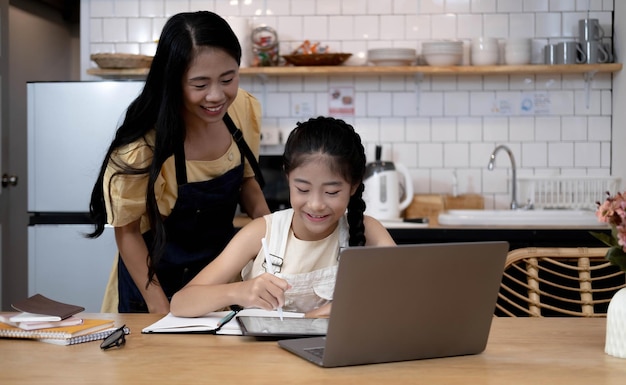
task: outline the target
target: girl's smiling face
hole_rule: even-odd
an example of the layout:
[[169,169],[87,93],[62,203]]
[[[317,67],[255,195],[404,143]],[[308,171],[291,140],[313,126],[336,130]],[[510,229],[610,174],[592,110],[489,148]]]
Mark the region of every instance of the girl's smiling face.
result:
[[222,49],[213,47],[202,47],[197,50],[196,56],[192,61],[182,80],[183,98],[183,115],[187,125],[199,125],[215,123],[222,120],[228,108],[232,103],[237,95],[239,84],[239,68],[235,59]]
[[334,159],[328,155],[318,154],[311,154],[302,165],[292,170],[288,175],[291,205],[294,210],[294,216],[292,226],[295,235],[298,239],[311,241],[324,239],[334,231],[340,218],[345,214],[350,198],[356,190],[357,186],[353,186],[338,173],[330,167]]

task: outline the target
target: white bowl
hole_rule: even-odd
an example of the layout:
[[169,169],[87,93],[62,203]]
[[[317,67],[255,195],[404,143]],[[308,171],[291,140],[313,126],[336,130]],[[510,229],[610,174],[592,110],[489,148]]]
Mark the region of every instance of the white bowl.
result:
[[489,52],[485,51],[479,52],[472,52],[471,57],[471,64],[476,66],[495,65],[498,63],[499,57],[498,52],[496,51]]
[[505,63],[511,65],[520,65],[529,64],[531,61],[531,56],[530,52],[514,52],[506,51],[505,54]]
[[498,39],[490,37],[477,37],[472,39],[472,45],[478,45],[497,46],[498,44]]
[[472,40],[470,47],[472,54],[475,52],[499,52],[500,46],[497,39],[493,38],[476,38]]
[[531,51],[531,47],[529,46],[512,46],[506,45],[504,48],[505,52],[529,52]]
[[427,53],[422,55],[426,63],[431,66],[452,66],[460,64],[463,56],[462,53]]
[[379,49],[372,49],[368,50],[368,59],[370,60],[374,59],[375,60],[385,59],[383,60],[395,59],[408,60],[416,58],[416,49],[400,48],[381,48]]
[[407,66],[413,64],[416,59],[416,50],[407,48],[382,48],[378,49],[369,49],[367,57],[368,61],[378,66]]
[[[511,45],[507,43],[504,48],[504,62],[507,64],[519,65],[528,64],[531,62],[532,57],[530,44]],[[531,39],[527,39],[529,43]]]
[[471,46],[470,49],[471,52],[498,52],[500,51],[500,47],[498,46],[492,46],[494,47],[486,46]]
[[422,50],[453,50],[462,49],[463,45],[463,41],[427,41],[422,43]]
[[529,38],[510,38],[505,41],[505,46],[525,46],[530,47],[533,41]]
[[422,48],[422,53],[462,53],[463,51],[463,47],[461,46],[447,47],[431,47],[427,46]]
[[417,58],[413,58],[409,60],[405,59],[368,59],[370,60],[368,61],[377,66],[409,66],[414,64],[416,59]]

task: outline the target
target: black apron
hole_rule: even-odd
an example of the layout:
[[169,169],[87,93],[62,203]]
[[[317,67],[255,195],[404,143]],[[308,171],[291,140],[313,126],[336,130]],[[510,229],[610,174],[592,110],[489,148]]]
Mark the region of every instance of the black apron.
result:
[[[233,220],[239,200],[244,168],[244,153],[260,179],[261,186],[263,182],[256,160],[244,140],[240,130],[235,127],[227,114],[224,119],[240,150],[241,156],[241,164],[220,176],[208,181],[188,183],[183,144],[175,152],[176,177],[178,186],[178,197],[170,214],[164,221],[166,236],[166,244],[164,252],[155,268],[156,275],[163,290],[168,299],[185,285],[221,252],[234,234]],[[119,313],[134,312],[148,312],[147,305],[120,257],[118,261],[118,282],[119,300],[118,309]],[[142,235],[147,245],[151,245],[154,235],[151,230]]]

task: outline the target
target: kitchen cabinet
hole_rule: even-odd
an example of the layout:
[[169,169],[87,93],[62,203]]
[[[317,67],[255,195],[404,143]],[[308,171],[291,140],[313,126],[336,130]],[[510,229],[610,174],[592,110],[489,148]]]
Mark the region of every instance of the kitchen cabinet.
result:
[[[608,226],[604,228],[600,227],[587,228],[583,226],[560,227],[550,226],[506,226],[445,226],[437,225],[423,226],[418,224],[401,222],[399,226],[383,222],[392,237],[397,244],[441,243],[487,241],[507,241],[510,245],[510,250],[527,247],[604,247],[604,245],[589,232],[598,232],[610,234],[610,230]],[[245,216],[237,216],[234,221],[235,228],[239,229],[249,223],[250,219]]]
[[590,231],[599,232],[610,234],[610,229],[586,228],[578,227],[566,228],[544,227],[458,227],[439,226],[419,229],[388,229],[397,244],[434,243],[466,242],[485,241],[507,241],[510,245],[510,250],[526,247],[605,247],[602,243],[590,234]]
[[[423,75],[432,76],[449,75],[457,76],[528,74],[582,74],[588,76],[597,73],[622,71],[622,63],[609,63],[607,64],[579,64],[557,65],[507,65],[485,66],[449,66],[445,67],[425,66],[291,66],[269,67],[246,67],[240,69],[240,74],[246,76],[275,76],[340,75],[363,76],[398,75]],[[92,68],[87,70],[88,74],[105,78],[144,78],[147,74],[149,69],[106,69]]]

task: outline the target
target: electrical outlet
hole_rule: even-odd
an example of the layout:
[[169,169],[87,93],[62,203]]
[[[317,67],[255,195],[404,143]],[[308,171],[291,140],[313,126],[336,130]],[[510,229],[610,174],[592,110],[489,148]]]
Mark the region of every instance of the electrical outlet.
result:
[[312,116],[313,113],[311,104],[310,103],[306,101],[302,101],[301,103],[295,103],[293,104],[293,108],[292,115],[296,117],[305,117]]
[[315,96],[311,94],[297,93],[293,93],[291,97],[291,115],[294,117],[312,117],[315,107]]
[[260,144],[263,145],[277,145],[281,143],[281,139],[280,130],[277,128],[266,128],[261,130],[261,139]]

